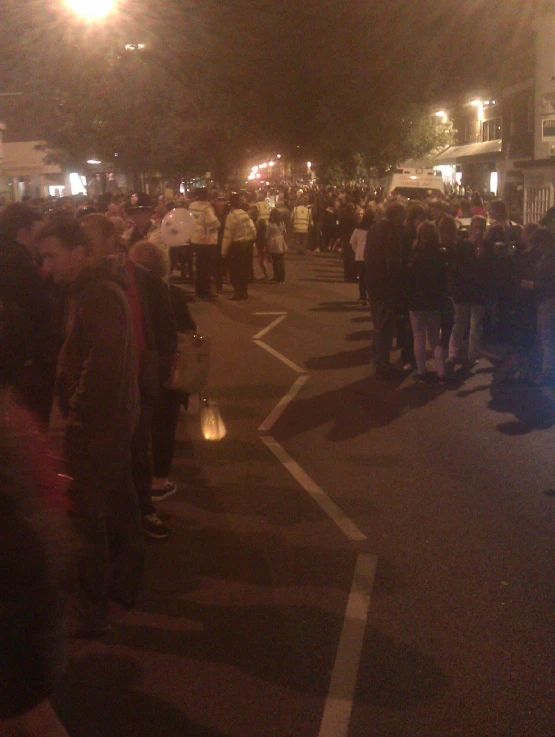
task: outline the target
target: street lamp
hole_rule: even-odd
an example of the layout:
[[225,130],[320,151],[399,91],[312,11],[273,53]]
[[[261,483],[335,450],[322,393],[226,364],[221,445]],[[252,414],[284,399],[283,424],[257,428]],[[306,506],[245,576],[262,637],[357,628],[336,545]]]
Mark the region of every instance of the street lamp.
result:
[[116,4],[116,0],[65,0],[67,6],[76,14],[80,16],[85,20],[94,22],[103,18],[115,10]]

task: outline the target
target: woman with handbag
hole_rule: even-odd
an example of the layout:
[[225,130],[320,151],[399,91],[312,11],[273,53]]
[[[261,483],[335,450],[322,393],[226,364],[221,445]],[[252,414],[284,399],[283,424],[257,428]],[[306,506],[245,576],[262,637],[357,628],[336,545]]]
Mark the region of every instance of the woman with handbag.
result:
[[[168,387],[166,380],[160,387],[158,399],[153,415],[151,428],[152,468],[153,472],[151,497],[153,501],[160,501],[174,494],[178,488],[168,478],[175,451],[175,437],[181,405],[187,406],[189,395],[177,392]],[[168,274],[168,267],[161,251],[152,241],[140,241],[133,246],[129,257],[160,278],[165,279]],[[169,294],[178,332],[195,331],[196,325],[190,314],[184,292],[174,283],[168,286]],[[162,376],[168,376],[171,372],[171,365],[160,371]],[[167,357],[170,362],[171,357]]]

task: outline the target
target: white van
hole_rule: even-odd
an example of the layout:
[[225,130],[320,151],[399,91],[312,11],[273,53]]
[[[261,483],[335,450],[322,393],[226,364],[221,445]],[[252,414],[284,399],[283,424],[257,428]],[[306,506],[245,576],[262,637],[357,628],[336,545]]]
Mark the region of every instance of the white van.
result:
[[445,186],[441,172],[432,169],[414,168],[400,168],[392,171],[390,175],[385,178],[384,191],[385,196],[392,195],[399,195],[408,199],[415,200],[423,200],[430,197],[439,197],[445,195]]

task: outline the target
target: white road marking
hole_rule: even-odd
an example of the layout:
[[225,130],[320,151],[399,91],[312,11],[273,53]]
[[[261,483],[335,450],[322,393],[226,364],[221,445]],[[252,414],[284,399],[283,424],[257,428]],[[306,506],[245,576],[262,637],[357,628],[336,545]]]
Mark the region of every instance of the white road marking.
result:
[[282,313],[280,317],[273,321],[267,326],[253,336],[253,340],[259,340],[271,330],[284,320],[287,315]]
[[356,541],[366,540],[366,536],[306,473],[275,439],[270,436],[262,436],[261,440],[278,459],[304,489],[342,531],[349,540]]
[[257,339],[253,339],[255,343],[294,370],[299,373],[306,373],[305,369],[298,366],[283,355],[264,342]]
[[360,661],[368,617],[377,564],[377,556],[368,554],[360,554],[357,560],[350,594],[347,605],[344,622],[331,679],[329,692],[326,701],[318,737],[347,737],[352,714],[353,704]]
[[294,384],[282,398],[263,422],[258,429],[259,432],[268,432],[273,426],[289,404],[295,397],[304,384],[308,381],[309,376],[305,374],[305,375],[298,377]]

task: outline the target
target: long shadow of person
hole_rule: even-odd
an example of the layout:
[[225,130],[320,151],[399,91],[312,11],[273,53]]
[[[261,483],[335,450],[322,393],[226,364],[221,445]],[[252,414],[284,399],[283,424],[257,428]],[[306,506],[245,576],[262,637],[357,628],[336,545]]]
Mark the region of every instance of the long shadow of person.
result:
[[491,399],[488,405],[489,409],[500,412],[513,414],[516,419],[499,424],[496,428],[505,435],[520,435],[527,434],[535,430],[545,430],[555,426],[555,402],[546,395],[540,387],[520,384],[495,384],[491,385]]
[[192,722],[181,711],[161,700],[140,690],[142,667],[130,657],[115,654],[93,652],[82,657],[73,659],[53,701],[60,716],[71,737],[154,737],[225,737],[220,733]]
[[389,424],[407,412],[424,406],[445,391],[443,387],[425,384],[411,383],[399,389],[402,380],[392,380],[382,381],[369,377],[307,399],[298,399],[290,405],[276,425],[274,434],[278,440],[285,440],[323,425],[333,424],[324,436],[329,440],[339,441],[353,438],[366,433],[372,429]]

